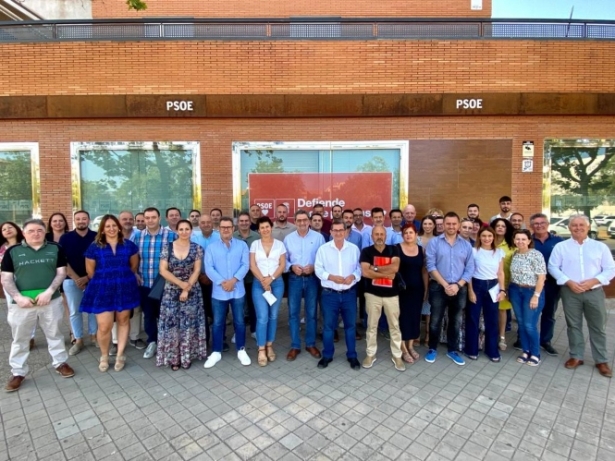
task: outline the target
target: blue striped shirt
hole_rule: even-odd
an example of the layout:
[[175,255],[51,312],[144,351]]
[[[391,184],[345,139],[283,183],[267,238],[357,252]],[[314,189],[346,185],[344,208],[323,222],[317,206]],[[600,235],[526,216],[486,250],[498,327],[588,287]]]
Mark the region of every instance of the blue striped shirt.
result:
[[144,287],[152,288],[155,279],[159,272],[160,255],[162,250],[169,242],[173,242],[177,239],[177,235],[173,232],[165,228],[160,227],[157,233],[152,235],[148,229],[143,230],[140,234],[135,237],[134,242],[139,248],[140,261],[139,266],[139,274],[142,278]]

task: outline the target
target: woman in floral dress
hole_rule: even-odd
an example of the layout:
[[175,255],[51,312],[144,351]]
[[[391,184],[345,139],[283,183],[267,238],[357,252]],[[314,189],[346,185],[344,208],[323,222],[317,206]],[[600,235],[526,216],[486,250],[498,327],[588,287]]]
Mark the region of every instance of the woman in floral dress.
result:
[[203,259],[203,249],[197,244],[190,241],[192,226],[188,220],[180,220],[177,226],[178,239],[168,246],[162,249],[160,261],[160,274],[166,281],[161,304],[158,328],[157,366],[171,366],[174,371],[178,370],[180,366],[185,369],[190,368],[192,360],[197,359],[201,360],[206,358],[206,327],[202,295],[198,280]]

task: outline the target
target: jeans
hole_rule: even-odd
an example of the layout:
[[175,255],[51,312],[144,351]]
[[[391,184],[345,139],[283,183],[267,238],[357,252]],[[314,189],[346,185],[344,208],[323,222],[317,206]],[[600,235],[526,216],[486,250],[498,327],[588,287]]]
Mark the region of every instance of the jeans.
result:
[[253,299],[252,288],[254,281],[246,282],[244,278],[244,283],[246,295],[246,299],[244,316],[249,319],[249,325],[251,334],[256,332],[256,321],[257,323],[255,307]]
[[212,332],[212,348],[213,352],[222,352],[223,339],[225,331],[226,321],[226,316],[229,305],[232,312],[235,335],[236,347],[238,351],[245,347],[245,337],[246,331],[244,319],[244,312],[245,296],[228,300],[220,300],[212,298],[213,321]]
[[[80,304],[85,290],[80,289],[72,279],[66,278],[63,282],[63,288],[69,309],[71,329],[76,340],[77,339],[83,339],[83,315],[80,309]],[[98,327],[95,314],[87,314],[88,320],[88,331],[90,335],[96,335]]]
[[334,331],[337,327],[338,320],[340,312],[343,320],[347,353],[347,358],[357,358],[356,349],[356,290],[354,286],[351,288],[340,293],[323,287],[321,298],[321,306],[323,318],[323,358],[328,359],[332,359],[334,354]]
[[252,284],[252,297],[254,304],[254,308],[256,312],[256,341],[258,347],[264,347],[267,343],[271,343],[275,340],[277,328],[277,319],[284,291],[284,283],[282,278],[278,278],[271,283],[271,292],[278,299],[271,307],[263,296],[264,290],[260,282],[256,279]]
[[159,302],[148,297],[151,290],[151,288],[144,286],[140,286],[139,289],[140,290],[141,306],[144,318],[144,329],[147,335],[147,343],[157,342],[158,330],[158,321],[160,313],[160,302]]
[[518,327],[522,350],[536,357],[540,357],[540,346],[539,335],[537,326],[539,318],[544,307],[545,294],[542,291],[538,301],[538,305],[536,309],[531,309],[529,305],[535,291],[535,287],[524,287],[511,283],[509,286],[509,297],[518,322]]
[[545,299],[544,306],[540,321],[540,345],[552,342],[554,332],[555,320],[555,316],[560,296],[560,288],[554,280],[547,277],[544,287]]
[[305,339],[305,343],[306,347],[314,347],[316,339],[316,310],[318,290],[320,283],[319,279],[314,275],[303,277],[290,272],[289,276],[288,295],[289,317],[289,325],[292,349],[301,349],[300,326],[301,300],[304,299],[305,320],[306,324]]
[[479,330],[479,322],[481,310],[483,311],[485,327],[485,346],[484,351],[489,358],[496,358],[500,357],[498,346],[499,326],[499,313],[498,302],[494,302],[488,290],[498,283],[497,279],[489,280],[483,280],[472,278],[472,287],[476,297],[476,303],[469,303],[466,310],[465,323],[465,353],[470,356],[478,356]]
[[434,281],[429,281],[429,300],[431,307],[431,313],[429,329],[429,349],[436,350],[439,341],[443,318],[445,309],[448,309],[448,323],[447,334],[448,352],[458,351],[462,313],[467,301],[467,286],[465,285],[459,289],[457,295],[451,297],[445,293],[444,287]]

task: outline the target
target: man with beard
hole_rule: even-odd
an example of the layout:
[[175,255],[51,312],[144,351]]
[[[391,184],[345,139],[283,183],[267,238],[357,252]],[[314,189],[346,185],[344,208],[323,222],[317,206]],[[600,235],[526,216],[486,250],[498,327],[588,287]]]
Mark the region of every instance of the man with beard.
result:
[[342,212],[342,220],[344,224],[345,228],[345,239],[351,243],[355,244],[361,250],[362,237],[360,233],[352,229],[354,219],[353,210],[347,209]]
[[286,236],[290,234],[296,230],[296,226],[292,224],[287,221],[288,213],[288,207],[284,204],[279,204],[276,208],[276,218],[272,231],[272,235],[274,238],[283,242]]
[[503,196],[499,199],[500,213],[490,218],[490,222],[492,222],[498,218],[502,218],[510,221],[512,214],[512,199],[508,196]]
[[212,208],[210,211],[210,216],[212,220],[213,224],[213,228],[215,231],[219,231],[220,219],[221,221],[222,215],[222,210],[218,208]]
[[262,215],[262,211],[259,205],[255,204],[254,204],[250,207],[249,211],[250,223],[250,230],[257,232],[258,230],[258,220]]
[[[69,350],[69,355],[76,355],[84,349],[83,338],[83,323],[82,314],[79,309],[83,294],[89,279],[86,271],[84,254],[96,237],[97,233],[89,229],[90,217],[88,211],[80,210],[75,213],[73,218],[75,229],[62,235],[59,242],[67,258],[67,277],[63,282],[63,287],[69,309],[71,329],[75,339],[75,343]],[[95,314],[88,314],[88,328],[92,343],[96,344],[97,323]]]
[[122,227],[122,231],[124,239],[133,241],[139,231],[134,228],[134,224],[135,220],[134,220],[132,212],[127,210],[125,210],[119,213],[118,218]]
[[363,210],[360,208],[354,208],[353,213],[354,223],[352,227],[355,231],[360,233],[363,237],[363,233],[367,233],[371,235],[372,226],[365,224],[363,220],[364,216]]
[[194,209],[190,211],[189,216],[189,220],[191,223],[194,229],[198,228],[199,223],[199,219],[201,215],[200,211],[195,209]]
[[[328,219],[325,215],[324,205],[320,203],[316,203],[318,204],[313,205],[312,214],[320,214],[322,218],[323,222],[322,230],[323,234],[331,235],[331,227],[332,223],[330,219]],[[324,239],[328,242],[328,237]]]
[[146,229],[145,217],[143,213],[137,213],[134,218],[135,222],[135,226],[137,230],[142,231]]
[[321,234],[326,242],[330,240],[330,234],[323,232],[323,224],[324,220],[323,216],[319,213],[312,213],[310,220],[310,228],[316,232]]

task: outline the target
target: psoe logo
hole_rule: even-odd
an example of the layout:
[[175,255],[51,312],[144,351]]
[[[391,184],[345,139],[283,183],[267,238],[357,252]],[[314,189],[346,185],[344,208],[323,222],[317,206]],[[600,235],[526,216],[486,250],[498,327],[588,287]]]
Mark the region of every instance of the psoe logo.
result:
[[261,208],[261,212],[263,216],[270,216],[270,217],[275,215],[274,208],[274,199],[254,199],[253,204],[257,205]]

